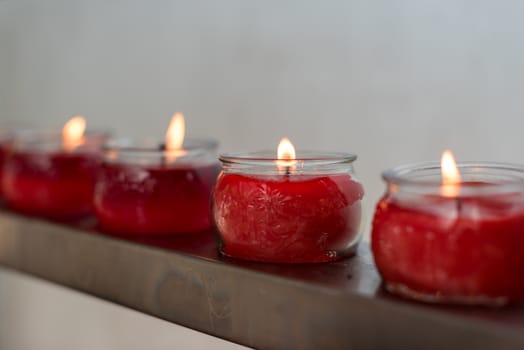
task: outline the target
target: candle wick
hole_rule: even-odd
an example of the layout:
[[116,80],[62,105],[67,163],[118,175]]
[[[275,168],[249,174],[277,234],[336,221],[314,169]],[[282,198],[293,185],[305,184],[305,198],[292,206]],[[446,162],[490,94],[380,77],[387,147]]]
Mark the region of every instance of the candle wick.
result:
[[166,150],[167,148],[165,143],[161,143],[159,146],[159,151],[161,151],[161,165],[164,166],[167,164]]
[[455,200],[457,211],[458,215],[459,213],[459,216],[462,210],[462,199],[460,197],[456,197]]
[[286,166],[285,169],[285,176],[288,177],[289,177],[291,173],[290,166]]

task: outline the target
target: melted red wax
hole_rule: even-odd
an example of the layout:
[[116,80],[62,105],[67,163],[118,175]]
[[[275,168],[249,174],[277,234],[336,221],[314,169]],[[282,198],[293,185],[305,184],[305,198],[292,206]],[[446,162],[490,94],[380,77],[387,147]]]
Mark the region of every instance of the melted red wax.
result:
[[99,162],[99,156],[95,154],[65,153],[27,153],[17,152],[12,154],[6,159],[3,170],[2,189],[8,205],[11,209],[27,214],[56,219],[70,219],[88,215],[92,208],[92,200],[95,176]]
[[148,167],[118,164],[108,164],[102,166],[98,176],[95,194],[95,213],[103,230],[124,234],[137,235],[187,233],[203,231],[211,227],[210,198],[211,190],[215,182],[218,171],[218,164],[191,166],[165,166]]
[[348,250],[353,248],[358,238],[361,215],[361,200],[364,194],[362,186],[346,174],[311,176],[294,176],[258,177],[233,174],[224,174],[219,177],[214,196],[214,216],[222,241],[222,251],[225,255],[243,259],[268,262],[301,263],[331,261],[347,254]]
[[509,195],[505,194],[486,197],[468,197],[457,199],[453,198],[427,197],[414,203],[401,203],[392,198],[385,197],[378,203],[373,223],[372,240],[372,248],[377,266],[382,276],[390,286],[405,286],[416,295],[434,296],[436,300],[460,300],[464,302],[481,298],[502,298],[512,300],[524,300],[524,199],[521,194]]

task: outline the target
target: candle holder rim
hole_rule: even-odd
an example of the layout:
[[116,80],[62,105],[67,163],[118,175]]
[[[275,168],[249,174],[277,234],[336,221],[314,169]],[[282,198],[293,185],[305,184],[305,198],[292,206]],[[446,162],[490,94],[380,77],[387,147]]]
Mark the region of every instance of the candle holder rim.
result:
[[[4,130],[17,136],[38,137],[45,137],[50,136],[48,137],[61,136],[62,134],[62,129],[55,129],[32,127],[23,127],[19,128],[14,128],[10,130]],[[85,134],[91,135],[106,134],[110,134],[110,130],[95,128],[86,128]]]
[[[219,159],[222,163],[231,164],[241,164],[253,162],[259,163],[267,163],[273,165],[275,161],[284,160],[278,158],[275,151],[259,151],[255,152],[232,152],[222,153],[219,155]],[[341,152],[327,152],[307,151],[300,151],[293,161],[304,162],[331,162],[339,164],[352,163],[357,160],[358,156],[356,154]]]
[[[51,141],[57,138],[62,138],[62,131],[57,129],[41,129],[34,127],[36,128],[15,128],[8,130],[0,130],[0,138],[12,140],[16,142],[31,143],[37,143]],[[91,137],[108,137],[112,134],[110,130],[98,129],[87,129],[84,134],[84,136]]]
[[[429,162],[411,163],[398,166],[388,169],[382,172],[382,178],[386,183],[400,186],[404,186],[426,188],[432,188],[443,185],[441,181],[426,181],[406,176],[418,172],[436,170],[440,171],[441,167],[440,162]],[[489,189],[492,188],[500,188],[504,186],[519,187],[524,187],[524,165],[512,163],[472,161],[464,161],[456,163],[459,170],[463,174],[465,169],[486,169],[511,172],[513,174],[521,175],[510,180],[500,183],[487,183],[481,187]],[[478,190],[479,186],[466,183],[460,183],[461,188],[469,188],[472,190]]]
[[[165,142],[155,142],[154,140],[146,139],[141,140],[130,138],[113,138],[102,144],[102,151],[107,152],[111,151],[146,154],[156,154],[165,151]],[[188,151],[197,150],[212,150],[218,148],[218,141],[211,138],[185,138],[184,140],[183,149]]]
[[[29,151],[46,153],[45,152],[61,150],[63,148],[62,139],[62,131],[53,129],[44,129],[28,128],[14,131],[10,139],[5,140],[14,151],[21,152]],[[73,153],[91,151],[88,146],[97,145],[98,151],[106,138],[110,137],[112,131],[99,129],[90,129],[85,131],[84,136],[88,141],[85,145],[81,145],[71,152]],[[51,148],[41,147],[43,145],[54,145]]]
[[18,121],[13,120],[9,121],[0,123],[0,142],[10,141],[20,134],[29,133],[35,134],[39,131],[51,132],[51,129],[40,129],[34,126],[29,123],[20,122]]

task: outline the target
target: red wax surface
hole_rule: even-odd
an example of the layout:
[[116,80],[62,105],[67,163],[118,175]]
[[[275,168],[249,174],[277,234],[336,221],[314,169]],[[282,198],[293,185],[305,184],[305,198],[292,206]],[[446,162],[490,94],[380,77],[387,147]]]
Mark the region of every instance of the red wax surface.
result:
[[413,297],[431,301],[483,303],[490,303],[496,299],[517,300],[524,300],[524,197],[520,194],[510,195],[506,194],[487,197],[468,197],[458,200],[454,198],[430,197],[419,198],[416,203],[400,203],[397,199],[385,197],[378,203],[373,223],[372,240],[372,249],[377,267],[390,289]]
[[203,231],[211,227],[210,197],[218,172],[218,164],[151,166],[144,166],[125,164],[103,164],[99,173],[95,193],[95,212],[102,229],[109,232],[133,235],[165,234],[188,233]]
[[276,176],[253,176],[234,174],[222,174],[217,182],[214,195],[214,216],[222,241],[222,254],[236,258],[267,262],[300,263],[330,261],[347,255],[358,243],[361,215],[361,200],[364,194],[362,186],[348,175],[344,174],[310,176],[306,175]]
[[99,155],[92,153],[74,153],[14,152],[5,161],[2,183],[3,193],[9,207],[22,213],[56,219],[75,219],[86,215],[91,212],[95,176],[99,162]]

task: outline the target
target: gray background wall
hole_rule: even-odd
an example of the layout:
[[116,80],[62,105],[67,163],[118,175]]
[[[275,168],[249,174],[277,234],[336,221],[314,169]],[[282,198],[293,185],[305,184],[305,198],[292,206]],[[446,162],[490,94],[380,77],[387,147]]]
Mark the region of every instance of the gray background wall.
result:
[[370,209],[384,188],[378,176],[383,169],[405,162],[437,160],[443,148],[452,148],[460,159],[524,162],[522,154],[524,53],[523,1],[428,0],[252,1],[246,0],[142,1],[72,0],[66,1],[0,0],[0,114],[2,119],[17,119],[58,127],[70,116],[78,113],[86,115],[91,125],[108,127],[123,135],[162,135],[172,112],[183,111],[186,115],[189,135],[212,136],[220,140],[223,151],[241,151],[274,148],[281,136],[289,136],[298,148],[356,152],[360,157],[356,167],[367,188]]

